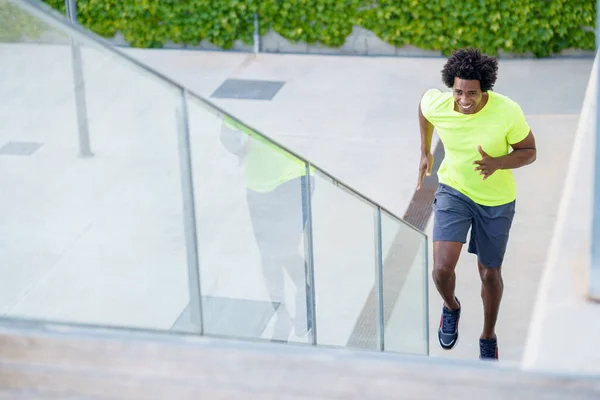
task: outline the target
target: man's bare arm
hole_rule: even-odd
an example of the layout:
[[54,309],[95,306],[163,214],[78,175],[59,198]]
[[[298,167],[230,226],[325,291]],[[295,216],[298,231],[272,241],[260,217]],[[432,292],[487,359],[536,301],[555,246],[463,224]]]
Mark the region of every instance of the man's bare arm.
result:
[[421,158],[419,166],[419,173],[418,177],[417,190],[421,188],[425,175],[431,175],[433,165],[434,161],[433,156],[431,153],[431,144],[434,127],[425,117],[422,112],[420,104],[419,103],[418,112],[418,116],[420,129],[421,143]]
[[535,138],[532,132],[530,131],[527,137],[518,143],[511,145],[513,151],[507,155],[499,157],[491,157],[479,146],[478,150],[482,157],[481,160],[474,161],[473,164],[477,165],[474,169],[480,172],[484,180],[496,171],[500,169],[516,169],[533,163],[536,159],[537,152],[536,149]]
[[420,128],[421,144],[421,155],[425,155],[430,154],[431,150],[431,144],[433,133],[434,127],[425,117],[422,112],[420,104],[419,103],[418,112],[419,124]]
[[510,146],[514,149],[510,154],[497,158],[499,165],[499,169],[513,169],[522,167],[533,163],[536,159],[536,147],[535,138],[532,132],[530,131],[527,137],[523,140]]

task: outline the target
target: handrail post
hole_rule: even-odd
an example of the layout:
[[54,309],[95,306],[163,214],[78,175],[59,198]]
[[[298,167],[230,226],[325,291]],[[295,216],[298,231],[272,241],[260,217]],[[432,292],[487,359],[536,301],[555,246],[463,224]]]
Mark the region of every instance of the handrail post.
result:
[[304,230],[304,247],[306,271],[305,277],[308,282],[309,290],[306,294],[309,300],[307,305],[310,309],[310,315],[312,328],[311,333],[312,346],[317,344],[317,326],[316,309],[315,284],[314,261],[313,232],[312,214],[311,183],[311,167],[309,163],[305,162],[305,183],[302,188],[303,212],[307,214],[302,218],[306,218],[306,226]]
[[429,338],[430,334],[429,311],[429,239],[426,235],[423,239],[424,277],[424,313],[425,317],[424,326],[424,338],[426,346],[426,355],[429,356],[430,354],[430,345]]
[[378,305],[378,309],[377,318],[378,322],[377,326],[378,338],[378,348],[381,352],[385,350],[385,331],[384,308],[383,276],[382,226],[381,207],[377,206],[375,210],[374,221],[375,219],[375,251],[376,281]]
[[[74,86],[74,91],[77,115],[77,122],[79,141],[80,157],[92,157],[93,154],[91,150],[87,112],[84,75],[82,61],[81,50],[80,46],[75,39],[71,39],[72,66]],[[77,25],[77,9],[75,0],[65,0],[66,12],[68,18],[71,24]]]
[[[600,301],[600,117],[600,66],[596,66],[596,113],[595,118],[596,122],[595,129],[595,135],[596,143],[595,145],[594,170],[593,219],[591,249],[591,255],[588,280],[588,296],[590,299]],[[600,60],[598,59],[600,52],[600,0],[598,0],[597,5],[596,32],[596,65]]]
[[260,53],[260,47],[261,47],[260,43],[261,37],[260,39],[259,20],[258,12],[257,11],[254,15],[254,26],[253,43],[253,47],[254,53],[255,55],[259,53]]
[[189,306],[190,314],[190,321],[196,330],[195,333],[204,334],[204,329],[203,312],[201,290],[200,267],[197,236],[193,176],[190,140],[189,129],[188,102],[188,94],[186,89],[179,89],[180,96],[177,111],[178,143],[183,205],[183,219],[186,249],[186,257],[188,272]]

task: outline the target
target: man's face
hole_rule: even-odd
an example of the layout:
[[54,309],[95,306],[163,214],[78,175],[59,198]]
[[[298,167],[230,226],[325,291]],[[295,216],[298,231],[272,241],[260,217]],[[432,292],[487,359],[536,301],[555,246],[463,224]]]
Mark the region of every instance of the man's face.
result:
[[464,114],[472,114],[478,111],[481,102],[483,97],[479,80],[465,80],[455,77],[453,91],[454,99],[459,111]]

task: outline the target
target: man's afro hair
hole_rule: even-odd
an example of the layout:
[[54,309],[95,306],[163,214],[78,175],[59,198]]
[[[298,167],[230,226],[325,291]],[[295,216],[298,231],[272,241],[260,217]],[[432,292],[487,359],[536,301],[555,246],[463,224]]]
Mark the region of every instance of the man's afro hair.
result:
[[496,59],[483,54],[478,49],[470,48],[454,51],[447,61],[441,72],[443,81],[446,86],[450,88],[454,86],[455,77],[466,80],[480,80],[481,89],[484,93],[492,89],[497,79],[498,63]]

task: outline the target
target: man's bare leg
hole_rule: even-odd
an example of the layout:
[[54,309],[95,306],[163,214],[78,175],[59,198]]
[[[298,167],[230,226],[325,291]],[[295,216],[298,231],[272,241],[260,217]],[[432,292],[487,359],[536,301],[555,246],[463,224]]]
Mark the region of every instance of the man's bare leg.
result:
[[459,242],[437,241],[434,244],[434,259],[433,278],[438,291],[444,301],[444,305],[450,310],[456,310],[460,307],[456,300],[455,293],[455,287],[456,281],[455,270],[461,251],[463,244]]
[[438,339],[441,347],[446,350],[450,350],[455,347],[459,337],[458,326],[461,311],[459,303],[455,295],[455,287],[456,281],[455,270],[460,254],[462,246],[462,242],[440,241],[434,241],[434,263],[433,276],[437,289],[444,301],[444,305],[438,331]]
[[483,339],[491,339],[496,338],[495,327],[498,315],[504,287],[500,267],[496,268],[487,268],[478,261],[478,266],[482,284],[481,287],[481,296],[483,301],[484,315],[484,322],[483,331],[480,338]]

